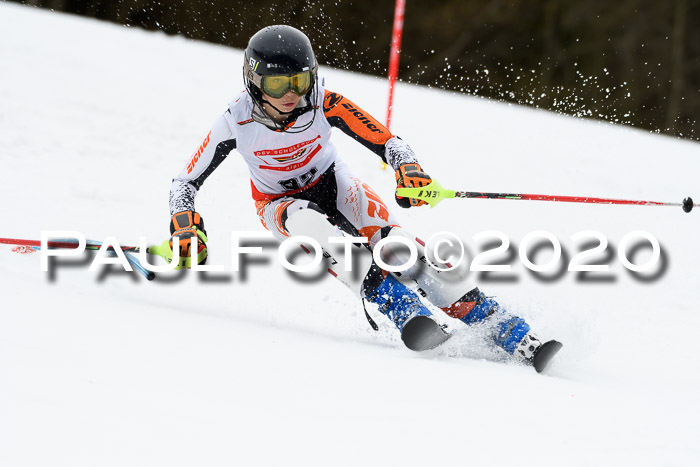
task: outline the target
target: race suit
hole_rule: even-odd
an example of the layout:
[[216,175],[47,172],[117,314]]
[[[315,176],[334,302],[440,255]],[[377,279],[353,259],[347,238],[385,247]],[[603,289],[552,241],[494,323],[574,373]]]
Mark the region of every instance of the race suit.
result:
[[398,222],[387,206],[369,186],[352,175],[345,164],[338,157],[337,151],[330,139],[333,126],[338,128],[378,155],[394,169],[405,163],[417,162],[415,155],[409,146],[375,119],[342,95],[326,90],[320,80],[313,95],[313,109],[301,115],[293,124],[293,128],[306,128],[302,131],[292,132],[274,130],[252,118],[253,104],[251,96],[245,91],[229,104],[228,108],[215,122],[211,130],[187,164],[173,181],[170,192],[170,214],[195,209],[195,196],[206,179],[235,148],[243,158],[249,170],[252,195],[261,224],[281,240],[290,234],[284,227],[285,218],[294,210],[308,208],[311,202],[314,208],[319,208],[340,228],[351,235],[368,237],[372,246],[378,240],[377,231],[388,226],[398,226]]

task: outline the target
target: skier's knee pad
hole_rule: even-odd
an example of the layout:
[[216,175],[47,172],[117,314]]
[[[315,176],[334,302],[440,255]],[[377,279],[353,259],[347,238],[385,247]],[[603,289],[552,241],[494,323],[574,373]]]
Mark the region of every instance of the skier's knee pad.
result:
[[307,209],[318,212],[325,215],[320,207],[315,203],[306,200],[286,198],[281,198],[274,200],[265,200],[256,202],[256,207],[262,224],[269,230],[270,230],[277,239],[282,240],[291,235],[287,226],[287,220],[292,213]]
[[[349,287],[352,291],[361,296],[364,294],[363,287],[363,282],[372,267],[373,262],[368,250],[356,244],[357,248],[352,248],[351,254],[347,255],[343,245],[345,234],[337,227],[330,222],[322,210],[311,207],[314,203],[308,203],[305,209],[294,209],[290,211],[285,222],[287,230],[291,236],[304,236],[313,239],[320,245],[324,252],[324,260],[329,272]],[[335,242],[337,238],[341,242]]]
[[281,206],[280,218],[280,222],[283,228],[287,232],[289,232],[286,225],[287,221],[290,215],[295,212],[304,209],[310,209],[319,213],[325,216],[325,212],[315,203],[310,201],[305,200],[295,199],[295,200],[285,203],[285,205]]
[[[467,291],[474,288],[474,284],[469,284],[457,270],[441,271],[432,266],[426,255],[425,245],[401,227],[386,227],[380,230],[380,238],[373,238],[372,248],[383,238],[402,237],[414,246],[418,254],[416,262],[406,270],[395,274],[400,278],[406,278],[414,280],[420,290],[428,299],[433,304],[443,309],[450,306],[460,299]],[[380,256],[385,263],[392,265],[402,265],[408,263],[410,252],[405,246],[392,247],[388,245],[382,248]]]

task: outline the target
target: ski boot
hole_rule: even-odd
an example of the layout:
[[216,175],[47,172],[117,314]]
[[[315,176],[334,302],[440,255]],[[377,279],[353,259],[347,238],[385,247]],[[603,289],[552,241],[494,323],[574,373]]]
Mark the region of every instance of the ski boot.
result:
[[450,336],[432,317],[430,310],[423,305],[416,293],[397,280],[392,274],[388,274],[382,281],[375,290],[367,294],[366,299],[371,303],[377,304],[381,313],[387,316],[395,325],[401,333],[401,338],[408,349],[415,351],[422,351],[432,349],[446,341]]
[[542,343],[533,333],[528,332],[516,346],[514,355],[532,364],[536,371],[540,373],[546,368],[554,356],[563,346],[560,342],[553,340]]
[[554,356],[563,346],[560,342],[553,340],[542,343],[536,335],[531,332],[529,324],[523,319],[507,312],[492,298],[485,296],[478,288],[474,288],[447,309],[443,308],[445,312],[469,325],[488,319],[497,323],[493,339],[496,344],[510,354],[533,365],[538,374],[544,370]]

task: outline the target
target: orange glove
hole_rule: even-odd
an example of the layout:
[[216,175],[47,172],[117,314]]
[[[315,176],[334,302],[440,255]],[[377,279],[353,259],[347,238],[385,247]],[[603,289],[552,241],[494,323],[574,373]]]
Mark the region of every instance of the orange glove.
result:
[[177,237],[179,239],[180,259],[180,263],[178,268],[190,268],[191,258],[192,239],[198,236],[197,264],[204,264],[207,257],[207,248],[205,243],[207,239],[202,217],[199,213],[192,211],[185,211],[174,214],[171,220],[170,229],[172,236],[170,242],[171,251],[173,246],[173,238]]
[[[397,188],[423,187],[431,183],[432,179],[429,175],[422,171],[422,169],[418,163],[407,163],[400,166],[398,170],[395,173]],[[413,198],[406,198],[395,195],[396,201],[398,205],[404,208],[408,208],[414,206],[419,206],[428,204],[425,201]]]

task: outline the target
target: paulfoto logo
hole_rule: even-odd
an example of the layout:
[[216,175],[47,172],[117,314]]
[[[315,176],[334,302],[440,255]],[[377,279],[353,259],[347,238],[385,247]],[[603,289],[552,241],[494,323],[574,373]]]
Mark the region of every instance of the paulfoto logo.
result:
[[[409,270],[419,263],[424,263],[441,272],[447,272],[458,268],[472,272],[507,273],[513,272],[516,259],[527,269],[536,274],[547,274],[555,272],[600,273],[610,272],[612,262],[617,261],[631,273],[652,273],[662,267],[663,251],[660,243],[653,234],[642,230],[629,231],[619,239],[615,249],[603,233],[593,230],[580,231],[570,236],[564,245],[554,234],[545,230],[532,231],[520,239],[517,247],[503,231],[489,230],[472,235],[471,242],[465,242],[456,234],[444,231],[433,234],[427,241],[396,235],[386,236],[371,247],[371,255],[374,262],[383,270],[399,273]],[[79,231],[42,231],[40,245],[31,247],[40,251],[42,272],[49,271],[49,260],[53,257],[76,257],[88,250],[98,250],[88,269],[93,273],[108,265],[119,265],[126,271],[138,270],[152,280],[154,274],[174,270],[180,262],[179,238],[174,237],[167,264],[150,264],[149,253],[158,255],[156,247],[150,246],[146,237],[140,237],[138,246],[122,246],[116,237],[107,237],[98,242],[89,240]],[[369,244],[367,237],[334,236],[318,240],[308,236],[292,236],[281,242],[277,248],[276,256],[279,264],[288,271],[302,273],[317,271],[325,259],[333,267],[352,273],[354,253],[367,252],[365,248],[358,251],[356,247]],[[241,242],[268,241],[274,239],[269,231],[233,231],[230,236],[231,256],[227,271],[240,272],[242,255],[266,255],[262,246],[243,246]],[[226,266],[213,264],[197,264],[196,256],[197,248],[193,246],[190,270],[197,272],[226,272]],[[290,259],[301,248],[313,258],[301,265],[293,263]],[[652,250],[643,261],[637,261],[638,253],[646,248]],[[548,258],[543,261],[537,260],[543,250]],[[578,251],[573,255],[568,252],[574,249]]]

